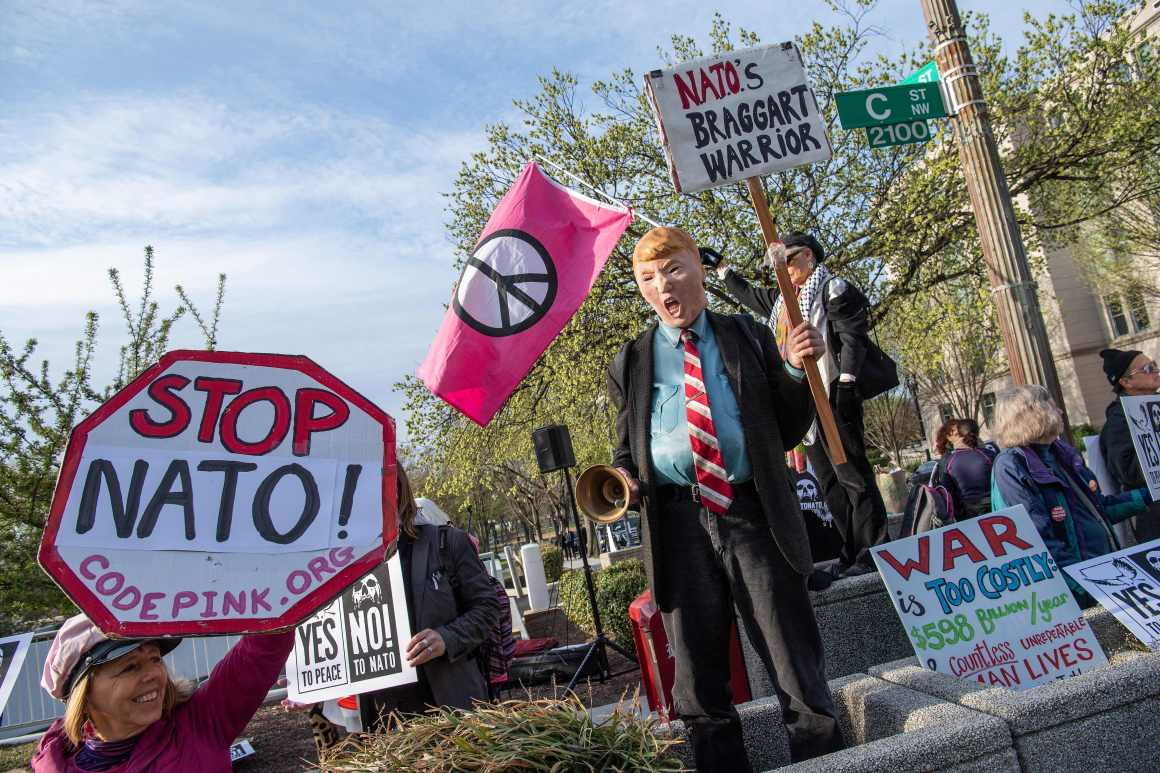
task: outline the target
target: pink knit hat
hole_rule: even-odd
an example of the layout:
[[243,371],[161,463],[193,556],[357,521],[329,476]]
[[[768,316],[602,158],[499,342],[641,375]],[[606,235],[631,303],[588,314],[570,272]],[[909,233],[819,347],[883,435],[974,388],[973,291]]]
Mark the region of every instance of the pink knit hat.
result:
[[66,700],[74,685],[90,668],[116,659],[135,650],[144,644],[155,640],[164,656],[180,644],[181,639],[152,640],[148,639],[132,639],[114,640],[107,637],[82,613],[67,620],[58,631],[49,650],[42,675],[41,685],[51,695],[60,700]]

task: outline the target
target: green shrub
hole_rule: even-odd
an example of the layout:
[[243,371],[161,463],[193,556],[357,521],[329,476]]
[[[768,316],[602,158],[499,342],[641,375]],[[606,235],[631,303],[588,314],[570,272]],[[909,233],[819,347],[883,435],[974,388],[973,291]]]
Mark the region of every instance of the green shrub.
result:
[[[605,632],[614,639],[626,645],[631,642],[632,632],[628,612],[629,605],[647,588],[647,580],[643,563],[636,559],[628,559],[594,574],[597,602]],[[583,570],[572,570],[563,574],[558,586],[560,606],[569,619],[582,630],[594,635],[595,629],[585,585]]]
[[556,546],[549,543],[541,543],[540,546],[542,559],[546,580],[549,583],[558,581],[562,575],[563,569],[563,552]]
[[681,763],[668,752],[677,741],[660,738],[653,732],[657,719],[640,719],[638,701],[618,706],[610,718],[595,724],[580,701],[575,696],[565,699],[549,699],[477,705],[472,712],[444,708],[421,715],[392,715],[390,732],[366,735],[356,734],[322,755],[321,770],[346,772],[393,771],[400,773],[498,773],[511,770],[552,772],[561,771],[682,771]]

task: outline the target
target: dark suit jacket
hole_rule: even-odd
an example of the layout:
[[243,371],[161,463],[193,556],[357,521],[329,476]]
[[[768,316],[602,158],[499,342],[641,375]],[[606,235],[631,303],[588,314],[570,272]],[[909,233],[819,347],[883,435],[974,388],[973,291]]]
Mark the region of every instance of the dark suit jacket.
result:
[[[421,667],[437,704],[471,709],[472,699],[487,700],[488,692],[481,670],[473,655],[500,617],[499,601],[481,561],[465,532],[455,528],[448,529],[448,555],[453,566],[445,566],[438,547],[438,526],[417,525],[417,539],[413,547],[409,579],[415,611],[416,632],[428,628],[438,632],[444,640],[446,653]],[[459,592],[453,592],[450,575],[453,571],[458,578]],[[434,572],[440,573],[437,582],[431,578]]]
[[[799,444],[814,419],[814,409],[807,383],[794,380],[785,370],[771,331],[746,315],[727,316],[707,311],[742,418],[747,453],[753,470],[754,480],[774,539],[789,564],[800,574],[807,575],[813,567],[808,540],[794,485],[785,462],[784,451]],[[624,345],[609,367],[608,386],[610,397],[618,411],[616,425],[618,442],[612,465],[629,469],[642,484],[642,530],[645,564],[656,602],[662,610],[671,610],[672,602],[664,585],[663,557],[654,547],[655,536],[664,525],[665,514],[658,511],[650,444],[654,322],[635,340]]]
[[[840,373],[849,373],[857,378],[857,390],[864,399],[869,399],[899,385],[896,365],[869,337],[870,322],[869,301],[858,287],[835,276],[829,281],[822,300],[826,308],[829,330],[825,331],[827,342],[839,366]],[[776,286],[767,288],[753,285],[733,269],[726,274],[724,282],[730,294],[742,305],[750,309],[762,319],[769,319],[780,293]]]

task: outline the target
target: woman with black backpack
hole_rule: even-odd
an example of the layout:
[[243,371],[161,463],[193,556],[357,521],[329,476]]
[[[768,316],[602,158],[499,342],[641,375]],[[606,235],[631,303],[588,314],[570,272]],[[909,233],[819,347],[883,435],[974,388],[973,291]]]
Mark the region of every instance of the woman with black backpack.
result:
[[979,444],[979,424],[972,419],[949,419],[940,429],[936,439],[943,438],[941,449],[943,454],[935,473],[935,480],[947,488],[953,498],[955,510],[955,521],[974,517],[991,512],[991,469],[998,450],[992,446]]

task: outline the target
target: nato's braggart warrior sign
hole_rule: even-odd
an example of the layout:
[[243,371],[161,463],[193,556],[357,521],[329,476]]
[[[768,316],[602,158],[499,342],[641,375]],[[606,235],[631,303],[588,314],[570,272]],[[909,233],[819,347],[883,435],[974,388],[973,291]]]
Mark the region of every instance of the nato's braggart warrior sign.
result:
[[671,68],[652,71],[645,76],[646,92],[653,109],[675,188],[679,192],[690,193],[830,158],[832,153],[824,122],[807,79],[800,52],[793,43],[782,43],[757,47],[686,62]]
[[1064,578],[1025,509],[1020,505],[872,548],[873,556],[921,664],[930,669],[981,683],[1019,690],[1087,671],[1107,662],[1104,652],[1086,622]]
[[286,664],[289,700],[302,703],[312,703],[414,682],[417,678],[415,670],[406,663],[404,656],[406,644],[412,638],[402,582],[400,560],[397,555],[358,580],[333,602],[297,627],[294,648]]

